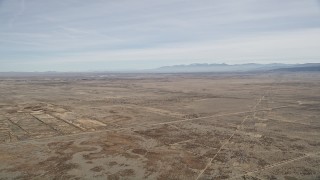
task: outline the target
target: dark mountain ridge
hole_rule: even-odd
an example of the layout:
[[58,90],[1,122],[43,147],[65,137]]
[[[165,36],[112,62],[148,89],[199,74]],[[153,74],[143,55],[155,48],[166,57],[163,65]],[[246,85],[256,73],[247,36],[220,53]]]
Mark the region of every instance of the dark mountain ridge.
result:
[[308,71],[309,70],[315,71],[319,70],[320,66],[320,63],[316,63],[296,64],[284,64],[280,63],[262,64],[252,63],[240,64],[236,64],[232,65],[223,63],[221,64],[210,64],[204,63],[200,64],[196,63],[196,64],[166,66],[151,70],[157,72],[177,72],[175,73],[182,72],[237,72],[258,71],[282,71],[280,70],[286,71],[293,70],[297,71],[302,70]]

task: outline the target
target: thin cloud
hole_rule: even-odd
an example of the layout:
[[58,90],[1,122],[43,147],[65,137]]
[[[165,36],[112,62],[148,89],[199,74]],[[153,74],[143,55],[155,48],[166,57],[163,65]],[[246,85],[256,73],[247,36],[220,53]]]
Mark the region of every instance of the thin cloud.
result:
[[[187,60],[194,59],[202,59],[208,62],[214,63],[215,60],[228,59],[230,63],[235,63],[248,60],[272,60],[276,55],[276,59],[287,59],[290,61],[291,58],[297,59],[302,51],[309,52],[303,57],[318,59],[320,58],[320,56],[317,50],[319,46],[318,42],[320,41],[320,29],[307,29],[309,30],[304,30],[287,33],[276,33],[262,34],[258,36],[243,38],[239,38],[223,40],[216,42],[205,41],[200,43],[185,43],[168,45],[164,47],[152,48],[130,49],[123,49],[108,51],[80,52],[70,53],[49,62],[56,63],[86,62],[91,63],[121,61],[133,61],[133,62],[141,60],[158,61],[169,59]],[[300,50],[305,47],[308,50]]]
[[[282,1],[270,0],[253,1],[249,0],[240,1],[236,0],[225,1],[221,0],[205,0],[200,2],[191,0],[174,0],[152,1],[145,0],[131,1],[95,1],[77,0],[53,1],[33,0],[23,1],[4,0],[0,9],[0,21],[5,22],[12,25],[0,27],[0,62],[3,62],[0,71],[8,70],[10,62],[15,64],[38,63],[40,67],[46,68],[53,64],[59,64],[66,69],[73,68],[72,63],[80,63],[85,70],[87,64],[94,63],[98,66],[104,63],[118,62],[116,68],[131,68],[127,62],[140,63],[142,69],[146,61],[158,65],[164,65],[168,62],[177,64],[185,62],[191,63],[204,62],[212,63],[217,62],[233,63],[242,62],[305,62],[312,57],[314,61],[320,60],[319,43],[320,13],[317,0],[286,0]],[[10,21],[7,17],[13,17]]]
[[17,10],[13,17],[10,21],[9,23],[9,27],[12,28],[17,18],[18,18],[23,15],[23,14],[25,10],[25,0],[20,0],[20,6],[19,10]]

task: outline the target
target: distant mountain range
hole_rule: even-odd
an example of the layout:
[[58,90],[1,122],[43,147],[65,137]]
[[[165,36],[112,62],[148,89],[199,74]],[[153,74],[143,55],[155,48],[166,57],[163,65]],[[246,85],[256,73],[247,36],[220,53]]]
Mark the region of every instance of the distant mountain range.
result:
[[223,63],[224,64],[209,64],[206,63],[202,64],[196,64],[182,65],[166,66],[151,70],[151,71],[155,72],[172,73],[181,73],[186,72],[184,73],[193,72],[238,72],[267,71],[320,71],[320,63],[316,63],[296,64],[283,64],[279,63],[265,64],[247,63],[249,64],[239,64],[231,65]]
[[112,73],[198,73],[205,72],[203,73],[210,72],[214,73],[233,72],[238,73],[245,72],[316,72],[314,71],[320,72],[320,63],[291,64],[283,64],[279,63],[265,64],[250,63],[244,64],[236,64],[232,65],[223,63],[221,64],[195,63],[197,64],[181,65],[165,66],[154,69],[144,70],[137,70],[115,71],[98,71],[76,72],[58,72],[54,71],[38,72],[0,72],[0,76],[37,76],[41,75],[52,76],[62,75],[66,76],[83,75],[101,74]]

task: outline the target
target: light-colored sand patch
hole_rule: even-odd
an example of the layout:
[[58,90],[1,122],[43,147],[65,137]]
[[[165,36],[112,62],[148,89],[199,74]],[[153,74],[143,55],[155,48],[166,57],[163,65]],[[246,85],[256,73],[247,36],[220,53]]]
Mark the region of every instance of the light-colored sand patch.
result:
[[266,127],[266,124],[264,123],[255,123],[255,127]]
[[78,122],[82,124],[82,126],[89,128],[97,127],[101,126],[105,126],[107,125],[103,123],[95,120],[89,119],[78,119]]

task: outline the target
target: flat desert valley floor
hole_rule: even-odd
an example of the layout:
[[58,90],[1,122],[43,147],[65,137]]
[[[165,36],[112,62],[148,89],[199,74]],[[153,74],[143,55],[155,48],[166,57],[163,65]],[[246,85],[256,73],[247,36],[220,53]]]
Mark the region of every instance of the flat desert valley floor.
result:
[[271,73],[249,74],[100,74],[60,74],[31,76],[0,76],[0,179],[173,179],[282,179],[286,180],[307,179],[320,179],[320,73]]

